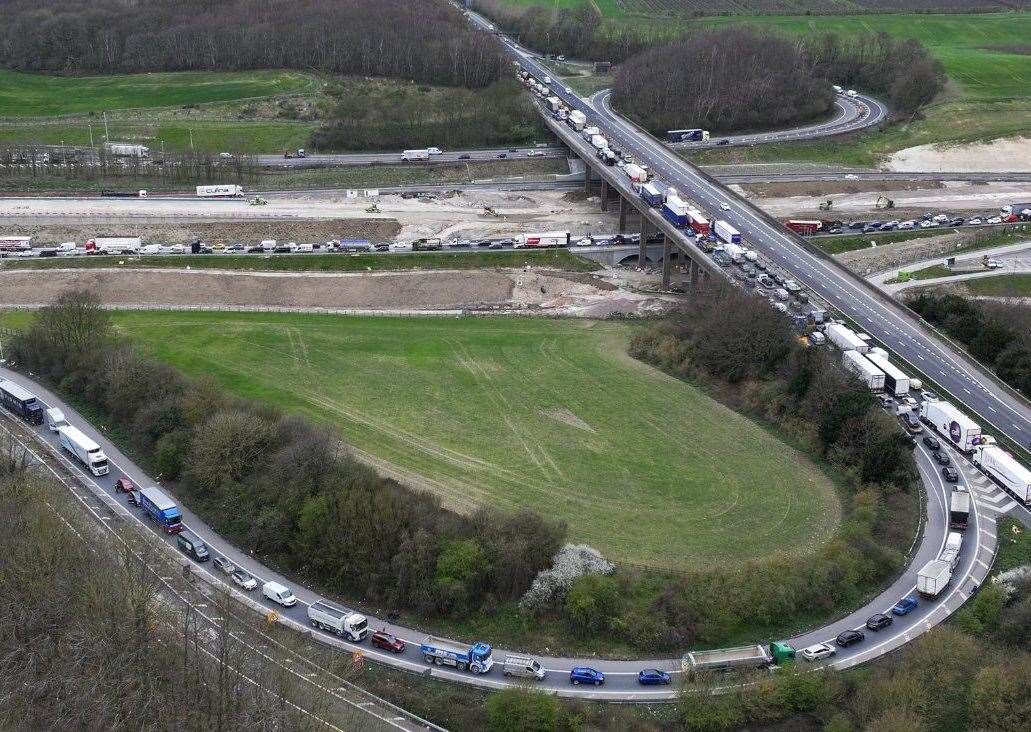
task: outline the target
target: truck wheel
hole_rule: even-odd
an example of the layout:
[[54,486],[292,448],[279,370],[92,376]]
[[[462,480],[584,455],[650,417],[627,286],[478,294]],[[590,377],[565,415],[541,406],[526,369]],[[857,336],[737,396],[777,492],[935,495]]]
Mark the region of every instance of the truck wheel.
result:
[[509,671],[505,670],[502,674],[506,677],[511,677],[511,673]]
[[458,670],[463,671],[467,670],[468,666],[464,663],[458,663],[457,666]]
[[434,661],[433,657],[427,655],[426,657],[425,655],[425,659],[427,663],[433,663]]

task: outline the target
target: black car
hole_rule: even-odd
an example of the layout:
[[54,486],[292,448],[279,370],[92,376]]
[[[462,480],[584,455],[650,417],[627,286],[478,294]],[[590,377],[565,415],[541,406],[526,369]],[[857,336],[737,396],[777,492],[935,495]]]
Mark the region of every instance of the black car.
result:
[[717,145],[722,146],[729,145],[730,142],[729,139],[722,139],[718,141]]
[[959,478],[959,474],[957,469],[951,466],[945,466],[941,471],[944,478],[947,482],[954,483],[958,483]]
[[499,153],[498,158],[501,159],[506,159],[507,157],[507,153]]
[[878,631],[883,629],[892,624],[893,620],[892,616],[882,613],[877,613],[870,617],[866,622],[866,627],[872,631]]
[[941,445],[938,439],[932,436],[925,436],[922,440],[923,444],[932,450],[936,451],[941,449]]
[[389,251],[389,243],[384,242],[382,243],[378,243],[374,245],[374,251]]
[[471,158],[472,157],[468,154],[462,154],[457,158],[460,160],[467,160]]
[[934,458],[940,465],[947,466],[951,464],[951,461],[947,453],[941,450],[937,450],[932,453]]
[[477,242],[477,246],[480,247],[488,247],[493,243],[489,240],[482,240]]
[[865,635],[862,631],[854,630],[846,630],[838,635],[835,641],[837,646],[841,648],[845,648],[860,643],[865,639]]
[[799,303],[807,304],[809,301],[809,296],[805,292],[801,291],[794,294]]
[[140,500],[140,492],[136,490],[133,490],[128,493],[127,499],[129,503],[138,507],[142,506],[141,505]]

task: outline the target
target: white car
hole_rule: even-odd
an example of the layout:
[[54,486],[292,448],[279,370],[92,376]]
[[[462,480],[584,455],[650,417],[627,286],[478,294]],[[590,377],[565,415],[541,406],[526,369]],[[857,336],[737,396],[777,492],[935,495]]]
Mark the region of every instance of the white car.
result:
[[983,222],[981,218],[976,217],[970,219],[966,222],[968,226],[969,225],[981,225]]
[[526,153],[528,157],[541,157],[545,154],[541,151],[537,150],[530,150]]
[[247,572],[241,569],[238,569],[231,574],[232,581],[246,591],[251,591],[257,588],[258,584],[257,580]]
[[438,155],[442,154],[441,148],[436,147],[429,147],[426,152],[430,155]]
[[826,643],[820,643],[807,647],[801,651],[801,655],[808,661],[817,661],[832,657],[836,654],[836,649],[832,646]]
[[161,254],[171,254],[173,255],[186,254],[187,252],[185,245],[181,244],[174,244],[161,247]]
[[985,223],[990,224],[997,224],[1002,223],[1002,221],[1001,217],[996,216],[988,219],[987,219]]
[[295,252],[311,253],[315,251],[313,244],[309,243],[304,243],[296,245]]
[[140,254],[148,255],[161,254],[164,248],[162,245],[156,244],[150,244],[143,246],[140,250]]
[[924,220],[919,223],[919,227],[924,229],[934,227],[935,223],[929,220]]
[[264,596],[269,600],[285,607],[292,607],[297,603],[297,599],[290,589],[280,583],[273,581],[269,581],[264,584],[262,590]]
[[409,242],[397,242],[389,244],[389,251],[413,251],[413,244]]
[[729,204],[725,202],[721,202],[720,204],[720,208],[725,211],[730,209],[728,208],[730,208]]
[[901,230],[906,229],[911,229],[916,226],[916,222],[910,220],[908,221],[904,221],[899,224],[897,228]]
[[594,244],[593,240],[589,237],[585,237],[576,241],[576,246],[584,247],[591,246]]

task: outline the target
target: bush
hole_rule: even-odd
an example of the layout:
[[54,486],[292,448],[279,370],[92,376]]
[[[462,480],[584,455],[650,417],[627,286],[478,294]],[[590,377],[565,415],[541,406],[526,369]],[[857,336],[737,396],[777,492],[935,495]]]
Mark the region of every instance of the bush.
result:
[[614,569],[614,565],[603,558],[601,554],[590,546],[567,544],[554,556],[551,567],[538,573],[531,585],[520,601],[520,609],[526,614],[537,615],[554,608],[555,604],[563,600],[572,584],[582,576],[594,574],[609,575]]
[[608,629],[620,611],[621,601],[619,587],[613,578],[596,575],[586,575],[574,581],[567,594],[564,607],[567,620],[573,631],[587,635]]
[[553,732],[558,728],[560,713],[558,702],[554,697],[538,692],[514,688],[494,693],[486,702],[487,722],[489,732]]

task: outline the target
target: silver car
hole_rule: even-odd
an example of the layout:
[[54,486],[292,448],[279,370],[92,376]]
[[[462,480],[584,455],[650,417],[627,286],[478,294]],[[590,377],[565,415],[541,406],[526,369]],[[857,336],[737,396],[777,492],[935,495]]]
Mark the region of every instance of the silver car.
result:
[[820,643],[807,647],[801,651],[801,655],[808,661],[817,661],[832,657],[836,654],[836,649],[832,646],[826,643]]

